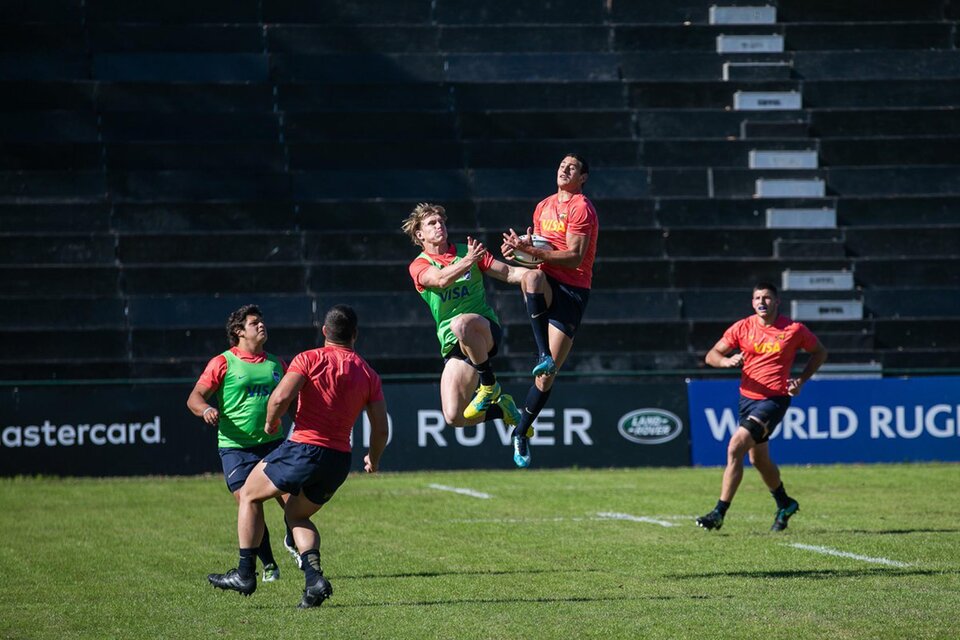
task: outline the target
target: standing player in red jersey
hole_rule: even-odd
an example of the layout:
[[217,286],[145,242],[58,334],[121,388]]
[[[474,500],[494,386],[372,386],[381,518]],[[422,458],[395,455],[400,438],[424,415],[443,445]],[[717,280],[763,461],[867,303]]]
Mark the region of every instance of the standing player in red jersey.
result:
[[247,596],[256,590],[255,555],[263,533],[262,502],[288,492],[285,517],[292,530],[305,576],[305,587],[299,608],[318,606],[334,592],[321,567],[319,551],[320,536],[310,518],[331,498],[347,477],[351,464],[351,431],[360,413],[365,409],[371,425],[370,448],[364,459],[366,473],[375,473],[388,438],[388,419],[379,376],[353,349],[357,336],[357,315],[350,306],[336,305],[327,312],[322,329],[325,340],[323,347],[300,353],[292,360],[285,375],[269,398],[265,429],[270,434],[278,429],[281,417],[295,398],[299,401],[290,437],[255,467],[241,490],[238,519],[239,567],[224,574],[211,574],[208,579],[216,588],[235,590]]
[[[533,423],[547,402],[556,374],[569,354],[589,298],[599,227],[596,209],[581,191],[589,176],[589,165],[582,156],[571,153],[563,158],[557,172],[557,193],[546,198],[537,205],[533,215],[533,226],[523,238],[512,229],[503,235],[502,253],[509,260],[517,249],[543,261],[537,268],[524,274],[521,285],[539,354],[538,360],[532,372],[536,379],[528,392],[521,422],[513,431],[514,463],[523,469],[530,464],[529,438],[533,436]],[[533,247],[530,238],[531,232],[546,238],[554,249]]]
[[[799,503],[786,494],[777,465],[772,460],[769,453],[769,437],[783,418],[791,402],[791,397],[798,395],[802,387],[827,359],[827,352],[816,336],[804,325],[779,314],[779,299],[777,287],[763,281],[754,286],[752,304],[755,314],[734,323],[708,353],[705,360],[708,365],[719,368],[743,367],[739,402],[740,426],[730,439],[720,498],[713,511],[695,520],[704,529],[720,529],[743,475],[743,457],[747,453],[777,503],[777,510],[771,531],[785,530],[791,516],[799,510]],[[799,348],[811,354],[808,362],[798,379],[788,377]],[[728,355],[738,348],[740,353]]]

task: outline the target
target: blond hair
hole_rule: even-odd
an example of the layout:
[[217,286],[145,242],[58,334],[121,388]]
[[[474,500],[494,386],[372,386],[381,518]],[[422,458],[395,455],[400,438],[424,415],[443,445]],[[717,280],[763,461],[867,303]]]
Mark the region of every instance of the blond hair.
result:
[[432,215],[440,215],[445,222],[447,218],[444,207],[440,205],[428,203],[418,203],[411,213],[404,221],[402,225],[402,230],[411,240],[416,245],[422,247],[422,243],[417,237],[416,233],[419,229],[424,219]]

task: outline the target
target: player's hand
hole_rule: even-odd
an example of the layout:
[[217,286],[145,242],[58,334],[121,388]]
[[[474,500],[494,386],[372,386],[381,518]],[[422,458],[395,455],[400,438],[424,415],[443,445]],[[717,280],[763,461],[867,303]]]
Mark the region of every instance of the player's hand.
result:
[[202,418],[205,423],[211,426],[217,426],[219,419],[219,410],[215,407],[210,407],[203,411]]
[[799,394],[804,383],[800,378],[792,378],[787,380],[787,392],[789,396],[793,397]]
[[487,252],[485,246],[479,241],[469,236],[467,238],[467,247],[468,249],[464,259],[472,263],[480,261]]
[[369,474],[376,473],[377,471],[377,465],[372,462],[369,453],[364,458],[364,471]]
[[742,366],[743,362],[743,354],[739,352],[729,357],[723,359],[723,366],[727,368],[733,368]]
[[271,435],[277,432],[281,424],[281,419],[276,419],[273,423],[267,422],[264,427],[265,434]]

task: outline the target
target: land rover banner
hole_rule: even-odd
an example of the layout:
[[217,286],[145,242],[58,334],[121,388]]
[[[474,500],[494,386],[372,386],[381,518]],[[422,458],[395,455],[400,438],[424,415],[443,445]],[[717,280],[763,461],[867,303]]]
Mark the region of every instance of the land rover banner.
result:
[[[146,384],[29,386],[3,387],[0,391],[0,475],[36,474],[102,476],[158,474],[177,475],[220,471],[215,431],[187,411],[185,401],[192,384]],[[678,466],[690,464],[686,391],[683,383],[646,384],[640,383],[604,384],[572,383],[559,379],[548,404],[536,422],[536,435],[532,440],[533,468],[581,466],[587,467]],[[513,468],[510,429],[498,420],[458,430],[443,424],[438,384],[384,384],[392,438],[382,463],[382,470]],[[354,467],[360,469],[370,429],[363,417],[354,428]],[[521,402],[528,383],[506,383],[505,389]]]

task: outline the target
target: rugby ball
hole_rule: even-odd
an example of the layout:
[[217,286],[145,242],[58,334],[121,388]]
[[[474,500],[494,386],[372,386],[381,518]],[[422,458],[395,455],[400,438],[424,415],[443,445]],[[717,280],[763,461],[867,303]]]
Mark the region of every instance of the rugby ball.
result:
[[[513,256],[513,262],[521,266],[528,267],[534,267],[541,263],[542,260],[520,250],[515,250]],[[530,238],[534,247],[553,250],[556,248],[545,238],[538,235],[532,235]],[[526,240],[529,236],[523,235],[520,239]]]

